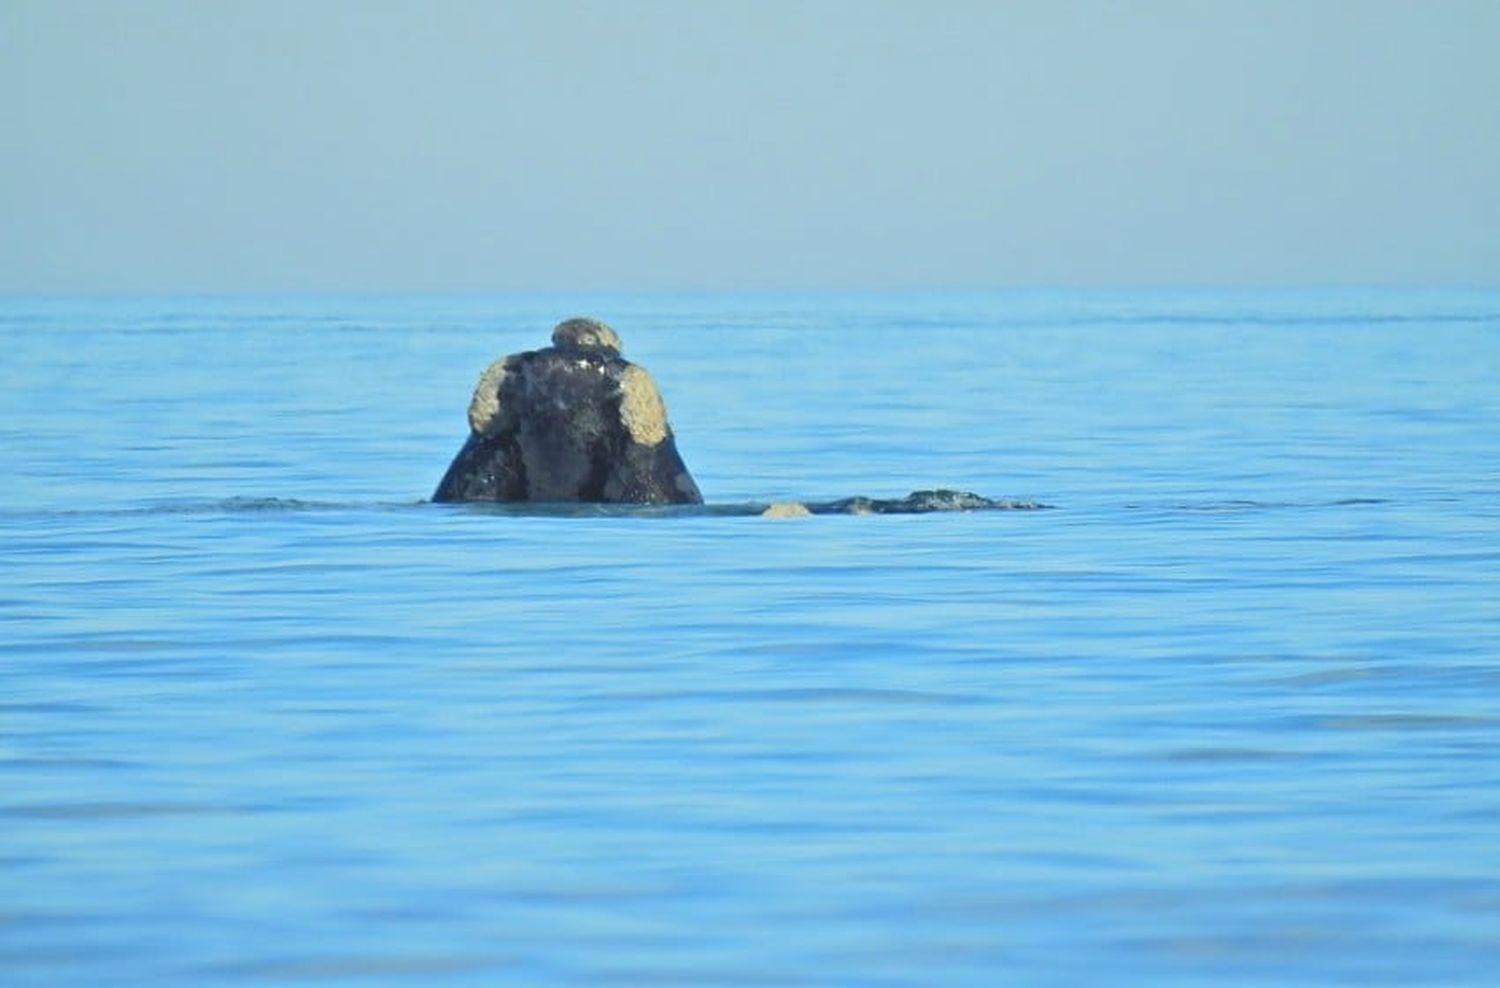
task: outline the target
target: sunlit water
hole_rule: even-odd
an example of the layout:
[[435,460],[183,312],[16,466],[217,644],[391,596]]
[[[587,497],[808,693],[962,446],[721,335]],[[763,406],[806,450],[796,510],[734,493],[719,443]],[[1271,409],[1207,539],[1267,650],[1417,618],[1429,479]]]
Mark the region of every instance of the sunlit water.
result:
[[[0,983],[15,984],[829,985],[1495,983],[1500,966],[1500,295],[1484,294],[1286,294],[49,301],[0,301]],[[518,513],[422,503],[463,439],[468,391],[491,358],[543,344],[553,321],[584,310],[609,319],[663,387],[682,452],[716,511]],[[936,485],[1049,503],[1051,511],[769,520],[728,508],[777,500],[898,495]]]

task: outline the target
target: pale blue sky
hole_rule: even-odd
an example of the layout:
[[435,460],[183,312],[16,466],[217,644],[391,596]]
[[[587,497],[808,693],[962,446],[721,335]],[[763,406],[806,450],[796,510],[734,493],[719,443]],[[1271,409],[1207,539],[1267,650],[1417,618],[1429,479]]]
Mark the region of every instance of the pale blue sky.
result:
[[1252,285],[1500,285],[1500,0],[1005,2],[998,0],[556,0],[520,2],[0,0],[0,292],[330,292]]

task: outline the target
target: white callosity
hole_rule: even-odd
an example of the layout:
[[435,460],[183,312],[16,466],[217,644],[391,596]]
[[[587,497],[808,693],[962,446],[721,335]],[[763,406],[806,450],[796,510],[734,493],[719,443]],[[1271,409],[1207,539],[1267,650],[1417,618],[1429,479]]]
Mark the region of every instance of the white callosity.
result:
[[476,385],[468,411],[468,421],[474,433],[484,435],[499,431],[501,424],[501,413],[500,392],[502,383],[511,370],[512,358],[506,357],[492,363],[484,372]]
[[551,338],[553,345],[561,349],[602,350],[620,354],[622,346],[618,335],[610,326],[596,319],[580,317],[562,321],[554,328]]
[[634,365],[628,365],[620,376],[620,412],[622,422],[633,441],[648,446],[655,446],[665,440],[668,434],[667,415],[665,405],[655,382],[644,368]]

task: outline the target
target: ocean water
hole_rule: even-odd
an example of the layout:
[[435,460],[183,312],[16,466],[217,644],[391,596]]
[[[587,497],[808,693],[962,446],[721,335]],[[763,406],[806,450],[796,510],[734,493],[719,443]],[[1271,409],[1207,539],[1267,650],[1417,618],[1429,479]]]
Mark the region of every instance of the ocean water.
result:
[[[493,985],[1496,984],[1500,967],[1500,293],[1390,292],[315,299],[0,300],[0,982],[9,985]],[[606,318],[662,387],[683,454],[716,511],[547,513],[423,503],[463,438],[470,387],[495,356],[543,345],[554,321],[581,312]],[[1048,511],[764,520],[735,506],[938,487],[1046,502]]]

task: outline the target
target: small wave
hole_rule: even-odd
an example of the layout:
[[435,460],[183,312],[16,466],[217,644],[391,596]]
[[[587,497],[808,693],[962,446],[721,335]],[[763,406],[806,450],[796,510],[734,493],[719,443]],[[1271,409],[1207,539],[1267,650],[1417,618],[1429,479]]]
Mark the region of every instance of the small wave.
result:
[[[221,499],[178,501],[131,507],[78,508],[0,511],[0,517],[18,520],[173,515],[280,514],[305,512],[439,510],[458,513],[550,518],[683,518],[760,516],[773,506],[771,502],[740,502],[687,505],[652,505],[569,502],[547,503],[521,502],[470,502],[436,503],[425,499],[399,502],[371,501],[326,501],[291,498],[239,496]],[[1030,510],[1049,507],[1032,501],[945,500],[940,503],[907,503],[920,495],[945,494],[950,492],[915,492],[912,498],[885,500],[857,497],[828,502],[797,502],[815,514],[921,513],[984,510]]]
[[242,807],[219,804],[176,802],[100,802],[85,802],[25,804],[0,808],[0,815],[11,818],[61,821],[115,818],[147,818],[152,817],[243,812]]
[[357,507],[375,506],[341,502],[318,501],[275,497],[232,497],[224,500],[196,504],[165,506],[161,508],[162,513],[182,512],[187,513],[281,512],[297,511],[341,510]]
[[[728,502],[693,505],[651,505],[580,503],[480,502],[436,503],[426,499],[403,501],[332,501],[277,497],[234,496],[229,498],[182,501],[127,507],[0,510],[0,517],[15,520],[124,517],[164,515],[270,515],[311,512],[439,510],[452,513],[534,518],[694,518],[763,516],[774,502]],[[1235,514],[1284,510],[1373,506],[1391,503],[1391,499],[1363,496],[1310,500],[1225,499],[1164,502],[1128,502],[1123,507],[1132,510],[1211,514]],[[858,509],[873,499],[857,497],[828,502],[806,502],[814,514],[851,514],[878,513]],[[985,508],[954,508],[937,513],[984,511],[1035,511],[1054,507],[1030,500],[997,500]]]
[[167,515],[277,515],[318,512],[441,510],[455,513],[531,517],[593,517],[597,518],[739,516],[760,514],[768,505],[750,503],[734,504],[650,506],[646,505],[572,503],[517,503],[475,502],[438,504],[425,499],[399,502],[365,501],[323,501],[273,497],[230,497],[232,498],[125,507],[0,510],[0,517],[18,521],[77,518],[145,517]]
[[160,515],[202,515],[252,513],[285,513],[290,512],[404,509],[424,505],[426,501],[392,502],[347,502],[321,501],[274,497],[237,497],[185,501],[126,507],[68,508],[61,509],[7,510],[0,512],[0,516],[14,518],[120,517]]
[[800,687],[775,689],[673,690],[611,692],[583,698],[588,701],[615,704],[622,702],[660,703],[685,702],[689,703],[716,702],[741,703],[746,702],[808,704],[873,704],[943,706],[981,705],[987,701],[975,694],[904,689],[831,687]]
[[1230,499],[1158,504],[1136,502],[1127,504],[1125,508],[1137,510],[1162,510],[1176,512],[1219,514],[1249,513],[1279,510],[1359,506],[1369,506],[1390,503],[1389,499],[1365,497],[1349,497],[1327,500],[1294,500],[1280,501],[1253,499]]
[[749,502],[739,503],[657,506],[583,503],[467,502],[443,504],[447,508],[507,515],[570,517],[683,517],[771,515],[777,517],[830,514],[853,515],[878,514],[918,514],[986,511],[1039,510],[1050,506],[1027,500],[993,500],[966,492],[943,490],[920,490],[902,498],[885,499],[857,496],[830,501]]
[[1483,312],[1399,313],[1365,313],[1347,312],[1319,314],[1233,313],[1147,313],[1135,315],[1117,315],[1072,320],[1075,325],[1181,325],[1211,327],[1216,326],[1259,326],[1271,328],[1396,326],[1413,324],[1492,325],[1500,321],[1500,312]]

